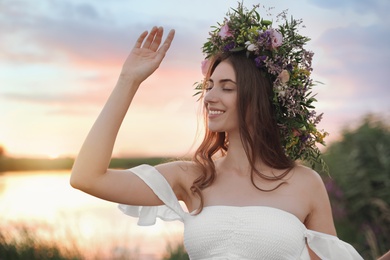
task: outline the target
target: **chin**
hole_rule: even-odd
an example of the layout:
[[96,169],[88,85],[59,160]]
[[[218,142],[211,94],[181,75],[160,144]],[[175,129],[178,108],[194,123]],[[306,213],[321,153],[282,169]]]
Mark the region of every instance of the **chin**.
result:
[[212,132],[228,132],[228,129],[226,127],[216,126],[218,125],[209,124],[208,126],[208,130]]
[[212,132],[225,132],[225,130],[218,127],[208,126],[208,130]]

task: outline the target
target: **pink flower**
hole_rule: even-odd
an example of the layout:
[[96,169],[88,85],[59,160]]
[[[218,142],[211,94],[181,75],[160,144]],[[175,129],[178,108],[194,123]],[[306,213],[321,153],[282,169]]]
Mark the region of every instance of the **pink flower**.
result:
[[202,61],[201,64],[201,68],[203,76],[206,77],[207,73],[209,69],[210,64],[210,60],[208,59],[206,59]]
[[271,45],[273,49],[274,49],[282,45],[283,37],[281,33],[274,29],[271,29]]
[[301,132],[296,129],[293,129],[293,135],[294,137],[301,136]]
[[229,27],[227,23],[223,25],[220,30],[218,34],[222,39],[224,39],[228,37],[232,37],[233,36],[231,32],[229,31]]

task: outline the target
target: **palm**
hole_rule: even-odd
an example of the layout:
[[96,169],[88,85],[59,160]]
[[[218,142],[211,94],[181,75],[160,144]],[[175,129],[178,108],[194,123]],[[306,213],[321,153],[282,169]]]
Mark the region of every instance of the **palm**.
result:
[[163,29],[154,27],[148,35],[146,31],[140,35],[134,47],[125,62],[122,71],[122,75],[136,77],[137,81],[141,82],[153,73],[159,66],[164,58],[166,53],[169,48],[174,36],[174,30],[170,31],[166,39],[162,45],[161,44],[163,32]]

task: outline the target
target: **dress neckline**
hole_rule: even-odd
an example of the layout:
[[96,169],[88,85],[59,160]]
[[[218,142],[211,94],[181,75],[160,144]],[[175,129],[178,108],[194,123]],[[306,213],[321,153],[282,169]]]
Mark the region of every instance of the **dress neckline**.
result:
[[[245,206],[227,205],[208,205],[203,207],[203,210],[206,210],[216,208],[225,208],[235,210],[240,210],[259,209],[264,209],[276,211],[292,218],[306,229],[306,227],[298,217],[292,213],[282,209],[274,207],[261,205],[249,205]],[[190,213],[192,216],[197,211],[195,210]]]

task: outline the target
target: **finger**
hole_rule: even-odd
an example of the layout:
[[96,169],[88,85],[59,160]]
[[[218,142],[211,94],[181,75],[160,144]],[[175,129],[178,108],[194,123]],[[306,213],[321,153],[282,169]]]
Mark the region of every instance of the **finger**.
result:
[[158,49],[161,43],[163,34],[163,27],[159,27],[157,30],[155,37],[153,41],[150,46],[150,50],[155,51]]
[[142,47],[143,48],[150,48],[150,46],[154,39],[158,28],[155,25],[151,30],[144,43]]
[[134,46],[134,48],[140,48],[142,44],[142,43],[147,35],[148,33],[148,31],[144,31],[139,37],[136,42]]
[[171,44],[174,38],[175,32],[175,30],[174,29],[170,30],[170,31],[163,44],[158,51],[158,54],[161,55],[165,56],[166,53],[170,47]]

